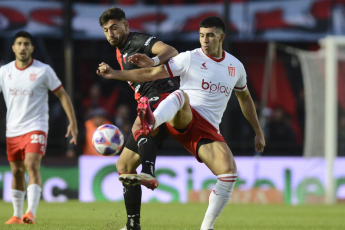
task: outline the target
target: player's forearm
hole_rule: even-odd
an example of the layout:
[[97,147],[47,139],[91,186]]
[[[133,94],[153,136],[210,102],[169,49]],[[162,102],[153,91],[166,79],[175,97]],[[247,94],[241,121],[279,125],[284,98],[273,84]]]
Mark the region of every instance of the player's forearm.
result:
[[249,94],[245,96],[247,97],[241,98],[243,99],[239,101],[242,112],[245,117],[251,125],[256,135],[263,135],[263,133],[259,123],[255,107],[254,103],[251,97],[250,98],[250,94]]
[[64,94],[59,98],[62,106],[68,118],[70,124],[76,126],[77,126],[77,122],[74,109],[71,101],[69,96],[66,94]]
[[124,81],[140,82],[144,82],[151,81],[168,77],[168,75],[163,66],[157,66],[159,67],[141,68],[142,69],[126,70],[121,71],[119,70],[115,70],[111,69],[109,72],[109,79],[114,79]]
[[163,64],[165,63],[171,58],[177,55],[178,53],[178,51],[173,47],[167,45],[167,46],[163,48],[159,54],[157,54],[158,59],[159,57],[160,63],[158,64]]

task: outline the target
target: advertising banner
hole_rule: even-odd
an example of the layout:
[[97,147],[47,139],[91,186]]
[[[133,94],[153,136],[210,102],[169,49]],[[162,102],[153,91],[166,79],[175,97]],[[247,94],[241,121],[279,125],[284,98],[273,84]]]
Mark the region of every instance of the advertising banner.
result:
[[[311,159],[292,157],[264,157],[260,158],[248,157],[237,157],[238,177],[236,184],[232,202],[242,203],[253,202],[262,203],[283,202],[289,204],[301,204],[313,202],[322,202],[325,194],[325,185],[326,167],[324,158],[311,158]],[[208,191],[213,187],[216,182],[216,178],[204,164],[199,163],[192,157],[162,157],[157,157],[156,170],[156,176],[159,182],[159,187],[154,191],[144,188],[142,202],[178,202],[199,201],[203,202],[207,201],[208,195]],[[119,201],[123,199],[122,192],[122,186],[118,179],[115,164],[117,157],[100,158],[88,157],[80,157],[79,197],[80,201],[88,202],[102,200]],[[334,174],[336,181],[336,195],[339,200],[345,200],[345,169],[343,166],[345,163],[345,158],[339,158],[335,161]],[[264,191],[259,193],[257,189]]]
[[[236,157],[238,172],[238,177],[232,197],[231,202],[236,203],[281,203],[290,204],[323,203],[326,189],[326,164],[324,158],[280,157]],[[115,164],[119,156],[106,157],[80,156],[79,167],[75,166],[42,167],[41,173],[43,178],[42,193],[42,199],[49,202],[64,202],[70,199],[78,199],[83,202],[106,201],[123,201],[123,186],[119,181]],[[142,202],[207,202],[210,190],[216,182],[216,178],[204,164],[198,163],[192,156],[180,156],[174,157],[158,156],[156,166],[156,176],[159,182],[159,186],[154,192],[142,186]],[[345,158],[337,158],[334,163],[335,193],[338,202],[345,202]],[[0,166],[0,194],[2,199],[7,202],[11,201],[10,193],[12,178],[9,166]],[[139,166],[137,172],[142,171]]]

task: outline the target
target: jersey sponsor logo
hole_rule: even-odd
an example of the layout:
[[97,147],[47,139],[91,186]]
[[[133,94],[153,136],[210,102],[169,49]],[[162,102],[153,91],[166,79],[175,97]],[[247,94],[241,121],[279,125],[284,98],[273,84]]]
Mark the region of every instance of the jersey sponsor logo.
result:
[[149,99],[150,102],[159,100],[160,98],[157,96],[153,97]]
[[231,92],[231,88],[223,85],[222,86],[220,82],[218,83],[214,83],[205,81],[205,79],[202,79],[202,89],[210,92],[211,93],[223,93],[226,95],[224,96],[229,96]]
[[10,91],[10,95],[15,96],[27,96],[32,97],[34,93],[33,92],[32,90],[20,89],[12,88],[14,89],[10,88],[9,91]]
[[33,73],[29,75],[30,82],[31,81],[36,81],[37,77],[37,74],[35,73]]
[[206,63],[203,63],[201,69],[207,70]]
[[229,66],[228,68],[229,76],[234,77],[235,75],[235,67],[233,67]]
[[144,46],[148,46],[153,38],[156,38],[154,37],[150,37],[144,44]]

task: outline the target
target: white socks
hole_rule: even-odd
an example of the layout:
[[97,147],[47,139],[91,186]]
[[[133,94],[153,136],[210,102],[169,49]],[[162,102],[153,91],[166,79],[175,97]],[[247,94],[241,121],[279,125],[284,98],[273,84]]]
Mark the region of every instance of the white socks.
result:
[[224,208],[225,206],[229,201],[237,178],[237,174],[222,174],[217,176],[218,179],[216,184],[210,194],[209,199],[209,205],[207,210],[203,221],[200,230],[206,230],[213,229],[213,226],[216,219],[220,214]]
[[30,212],[29,211],[36,217],[36,211],[40,200],[41,194],[41,188],[39,185],[35,184],[32,184],[28,186],[27,190],[28,208],[26,212]]
[[14,212],[13,216],[15,216],[21,218],[23,214],[23,207],[24,203],[25,191],[23,191],[11,189],[12,201]]
[[153,113],[155,118],[155,122],[153,130],[155,129],[163,123],[168,122],[173,119],[173,118],[176,114],[183,106],[185,101],[183,93],[181,90],[177,90],[172,93],[166,98],[162,101]]

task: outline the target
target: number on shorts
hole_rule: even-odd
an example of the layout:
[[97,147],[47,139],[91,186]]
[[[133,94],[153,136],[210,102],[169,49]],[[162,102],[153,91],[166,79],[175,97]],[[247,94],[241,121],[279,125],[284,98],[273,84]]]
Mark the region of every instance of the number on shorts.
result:
[[32,139],[31,143],[36,143],[45,144],[45,136],[41,134],[40,135],[36,134],[32,134],[34,135],[31,135],[31,139]]

